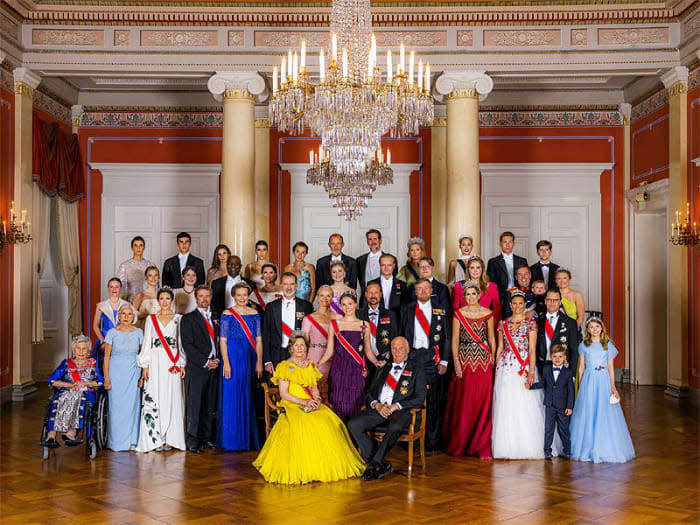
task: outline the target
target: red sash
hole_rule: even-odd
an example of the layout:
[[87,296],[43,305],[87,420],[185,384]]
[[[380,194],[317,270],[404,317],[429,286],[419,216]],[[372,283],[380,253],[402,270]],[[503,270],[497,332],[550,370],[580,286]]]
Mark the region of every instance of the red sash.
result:
[[179,348],[174,356],[169,345],[164,337],[160,328],[159,323],[155,314],[150,314],[151,320],[158,337],[170,360],[172,362],[172,366],[167,370],[171,373],[181,373],[181,368],[176,365],[179,359]]
[[360,355],[350,344],[347,340],[341,333],[336,320],[332,320],[331,322],[336,336],[341,345],[362,368],[362,373],[363,377],[367,377],[367,370],[364,355]]
[[[428,345],[430,345],[430,325],[427,320],[427,319],[420,308],[417,301],[416,303],[415,312],[415,316],[424,332],[428,341]],[[435,354],[433,358],[436,365],[440,363],[440,357],[439,350],[437,345],[434,346]]]
[[548,319],[546,317],[545,319],[545,331],[546,335],[550,342],[550,344],[554,336],[554,331]]
[[77,383],[82,381],[82,379],[80,375],[76,364],[72,358],[68,358],[67,361],[67,367],[69,371],[74,382]]
[[255,351],[256,347],[255,339],[253,337],[251,332],[249,328],[241,316],[232,308],[228,308],[227,311],[229,311],[239,324],[241,328],[245,334],[253,350]]
[[290,337],[293,331],[284,321],[281,322],[282,326],[282,332],[288,337]]
[[258,303],[265,312],[266,307],[266,303],[263,298],[258,289],[257,288],[253,290],[253,291],[258,301]]
[[504,334],[507,339],[510,346],[511,351],[513,352],[521,367],[521,368],[518,374],[522,376],[526,371],[527,367],[529,363],[529,353],[527,358],[523,361],[513,341],[512,337],[508,328],[508,324],[507,321],[504,325]]
[[386,384],[390,387],[392,391],[395,391],[397,387],[398,383],[396,379],[391,375],[391,370],[390,372],[386,379]]
[[459,310],[455,310],[455,314],[457,317],[460,323],[472,338],[481,348],[490,353],[490,349],[488,345],[485,344],[483,340],[481,340],[463,315]]
[[202,317],[204,321],[208,331],[211,339],[213,344],[215,344],[215,336],[212,324],[210,322],[207,318],[207,317],[202,314]]
[[310,314],[306,316],[314,327],[319,331],[324,338],[328,339],[328,331],[324,328],[321,325],[321,324]]
[[368,320],[368,325],[369,323],[371,333],[372,335],[375,339],[376,341],[377,330],[377,326],[370,320]]

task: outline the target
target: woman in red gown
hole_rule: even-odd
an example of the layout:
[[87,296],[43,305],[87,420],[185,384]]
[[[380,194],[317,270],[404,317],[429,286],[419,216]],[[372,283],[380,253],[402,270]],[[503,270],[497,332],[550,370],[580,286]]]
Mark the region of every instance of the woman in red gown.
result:
[[452,334],[452,348],[455,370],[449,387],[445,417],[442,430],[446,453],[453,456],[468,455],[478,455],[480,459],[492,459],[491,450],[493,370],[494,354],[496,347],[493,312],[480,304],[481,292],[479,284],[471,280],[462,284],[466,306],[455,311]]

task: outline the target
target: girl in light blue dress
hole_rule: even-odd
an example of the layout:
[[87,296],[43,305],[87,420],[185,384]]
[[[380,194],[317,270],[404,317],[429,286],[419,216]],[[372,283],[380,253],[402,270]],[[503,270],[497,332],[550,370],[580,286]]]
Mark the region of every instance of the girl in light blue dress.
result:
[[635,458],[635,451],[619,401],[620,396],[615,386],[613,361],[618,352],[608,335],[602,320],[596,317],[591,317],[586,324],[586,333],[578,349],[579,353],[578,375],[579,387],[571,422],[571,458],[582,461],[623,463]]
[[109,408],[108,415],[108,447],[114,451],[134,450],[138,443],[140,411],[140,387],[141,369],[137,361],[140,347],[143,342],[143,331],[132,324],[135,315],[133,308],[129,303],[119,308],[118,317],[119,325],[108,331],[105,338],[104,375],[104,386],[108,393]]

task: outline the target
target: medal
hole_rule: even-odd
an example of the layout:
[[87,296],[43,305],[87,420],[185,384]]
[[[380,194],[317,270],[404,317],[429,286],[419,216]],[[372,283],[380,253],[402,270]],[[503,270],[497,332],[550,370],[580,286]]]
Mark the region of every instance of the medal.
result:
[[437,325],[436,328],[437,331],[441,331],[442,330],[442,326],[441,325]]
[[368,372],[367,369],[363,369],[362,372],[362,377],[365,378],[368,376]]
[[387,338],[383,338],[382,340],[382,344],[384,345],[388,345],[389,343],[389,339]]
[[440,339],[440,334],[435,334],[433,338],[435,342],[438,342]]

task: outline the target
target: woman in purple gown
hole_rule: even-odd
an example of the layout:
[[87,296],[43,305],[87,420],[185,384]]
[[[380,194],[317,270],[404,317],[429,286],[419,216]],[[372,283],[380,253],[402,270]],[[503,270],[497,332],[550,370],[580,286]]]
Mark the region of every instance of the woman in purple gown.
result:
[[364,402],[363,395],[367,374],[366,362],[370,361],[376,366],[381,366],[384,362],[378,362],[371,349],[370,332],[366,323],[356,317],[357,301],[356,295],[352,292],[345,292],[340,298],[340,306],[343,312],[343,319],[331,320],[326,351],[319,363],[319,367],[333,358],[330,373],[330,400],[337,415],[345,421],[360,414]]

